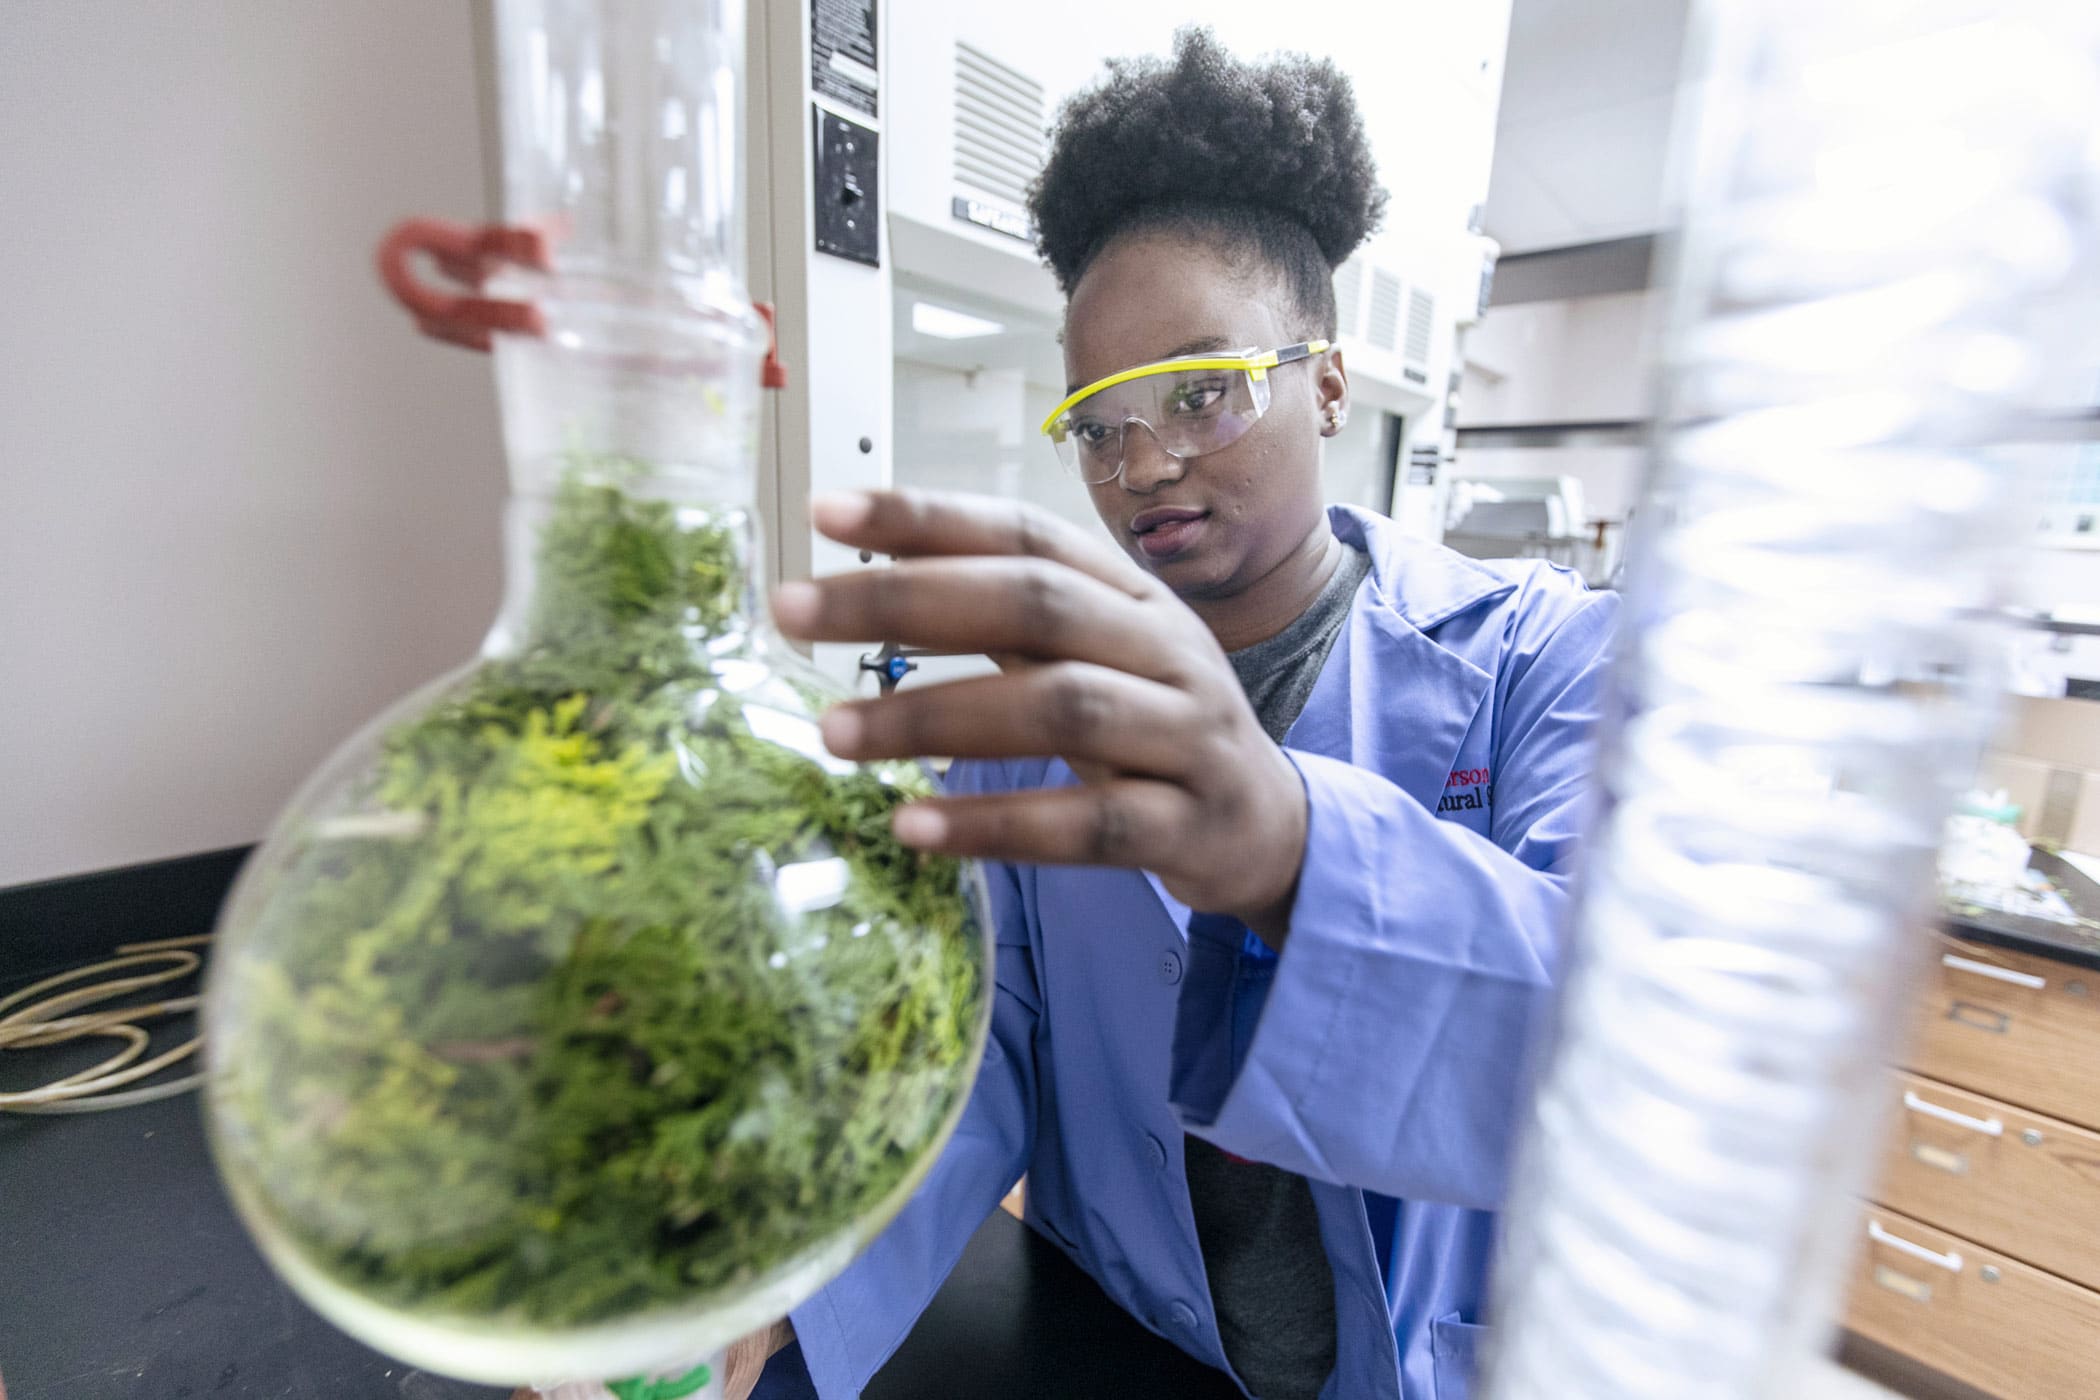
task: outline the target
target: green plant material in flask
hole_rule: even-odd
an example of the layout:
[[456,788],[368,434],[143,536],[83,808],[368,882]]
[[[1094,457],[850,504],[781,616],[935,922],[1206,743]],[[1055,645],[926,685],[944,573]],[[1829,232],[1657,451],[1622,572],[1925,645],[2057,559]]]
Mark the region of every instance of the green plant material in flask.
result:
[[540,511],[527,621],[518,644],[409,700],[356,739],[308,785],[244,875],[228,913],[208,1001],[213,1144],[235,1198],[275,1263],[336,1321],[402,1357],[485,1380],[619,1373],[695,1355],[779,1314],[829,1276],[896,1211],[936,1154],[971,1088],[989,1014],[986,938],[973,871],[901,848],[888,831],[893,808],[932,789],[917,764],[851,765],[828,755],[816,734],[824,683],[755,621],[746,513],[664,498],[644,465],[604,459],[571,462]]

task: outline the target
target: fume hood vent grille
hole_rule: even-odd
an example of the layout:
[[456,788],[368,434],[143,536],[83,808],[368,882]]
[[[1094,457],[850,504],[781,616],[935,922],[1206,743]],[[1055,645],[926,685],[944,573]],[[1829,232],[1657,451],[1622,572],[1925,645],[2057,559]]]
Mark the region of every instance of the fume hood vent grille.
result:
[[1432,327],[1434,316],[1434,297],[1429,293],[1417,287],[1410,290],[1405,343],[1403,351],[1405,361],[1419,365],[1426,365],[1430,356]]
[[1369,322],[1367,338],[1371,345],[1387,350],[1397,350],[1401,301],[1401,284],[1399,278],[1386,270],[1374,268],[1371,275],[1371,287],[1369,299]]
[[1357,334],[1361,307],[1363,264],[1359,258],[1352,257],[1344,262],[1334,275],[1334,289],[1337,313],[1337,338],[1345,340]]
[[971,45],[958,40],[955,47],[955,177],[960,184],[1020,211],[1025,204],[1027,187],[1040,170],[1045,158],[1045,91],[1041,84]]

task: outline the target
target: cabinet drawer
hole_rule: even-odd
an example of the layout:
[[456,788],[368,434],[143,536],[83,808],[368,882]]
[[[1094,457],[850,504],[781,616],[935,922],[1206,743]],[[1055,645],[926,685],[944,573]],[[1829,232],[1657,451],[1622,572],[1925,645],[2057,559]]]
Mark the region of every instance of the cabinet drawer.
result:
[[2100,1129],[2100,972],[2053,960],[1981,945],[1943,943],[1924,994],[1923,1014],[1906,1064],[1920,1074],[2086,1127]]
[[2100,1294],[1881,1207],[1866,1208],[1845,1323],[1855,1332],[2006,1400],[2090,1400],[2100,1375]]
[[1890,1081],[1892,1131],[1876,1199],[1893,1208],[2078,1283],[2100,1290],[2100,1134],[1915,1075],[1892,1075]]

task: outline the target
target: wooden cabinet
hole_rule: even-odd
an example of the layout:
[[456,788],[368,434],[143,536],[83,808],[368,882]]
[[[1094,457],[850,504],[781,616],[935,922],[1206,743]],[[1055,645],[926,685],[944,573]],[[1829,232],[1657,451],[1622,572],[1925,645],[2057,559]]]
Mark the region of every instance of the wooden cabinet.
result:
[[2100,973],[2069,963],[1978,944],[1949,943],[1924,989],[1907,1068],[1888,1077],[1891,1132],[1872,1202],[1867,1206],[1846,1321],[1851,1330],[2005,1400],[2082,1400],[2100,1395]]
[[1913,1075],[1892,1075],[1889,1088],[1896,1114],[1876,1198],[1888,1206],[1972,1240],[1988,1242],[2029,1263],[2100,1290],[2100,1133]]
[[2075,1400],[2100,1393],[2100,1294],[1896,1211],[1874,1205],[1864,1212],[1865,1245],[1856,1259],[1848,1323],[1854,1331],[2009,1400]]
[[1948,945],[1935,963],[1907,1066],[1924,1076],[2089,1126],[2100,1125],[2100,972],[2046,958],[1980,945]]

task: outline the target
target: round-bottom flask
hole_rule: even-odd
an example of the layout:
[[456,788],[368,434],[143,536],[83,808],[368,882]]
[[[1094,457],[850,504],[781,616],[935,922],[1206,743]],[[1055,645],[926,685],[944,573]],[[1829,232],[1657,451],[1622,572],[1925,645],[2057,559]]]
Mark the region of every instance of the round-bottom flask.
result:
[[689,1362],[780,1316],[837,1271],[902,1205],[958,1119],[974,1079],[989,1016],[989,946],[975,874],[956,861],[909,852],[889,834],[891,810],[932,787],[918,765],[843,763],[823,749],[816,723],[830,688],[758,619],[750,513],[702,494],[721,474],[585,455],[523,467],[512,509],[512,590],[483,658],[384,714],[322,766],[244,871],[223,921],[206,1001],[211,1143],[236,1204],[273,1263],[326,1316],[383,1351],[438,1372],[498,1383],[622,1375]]

